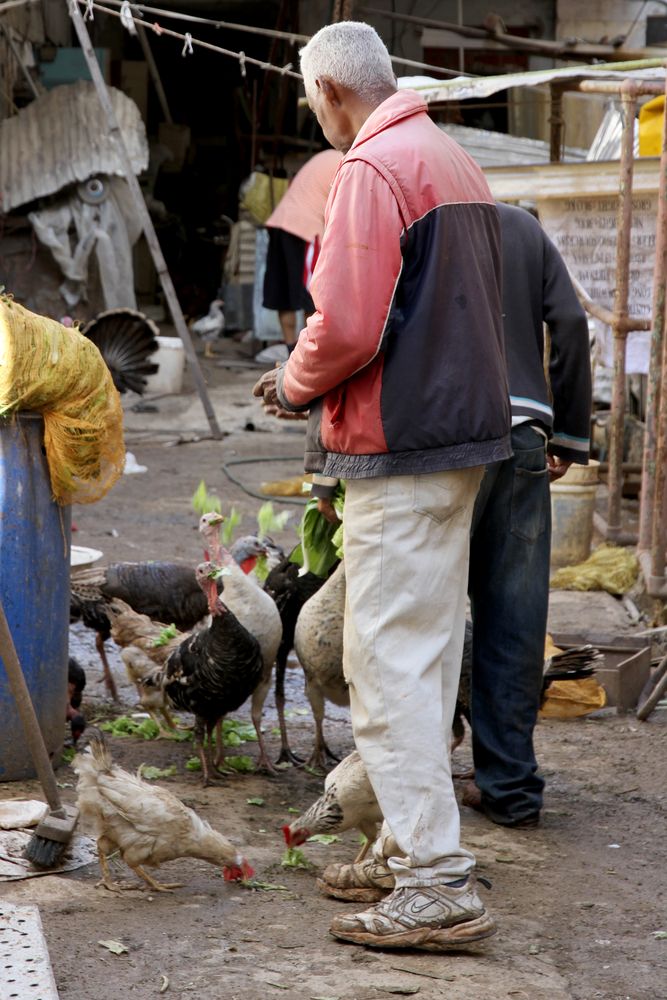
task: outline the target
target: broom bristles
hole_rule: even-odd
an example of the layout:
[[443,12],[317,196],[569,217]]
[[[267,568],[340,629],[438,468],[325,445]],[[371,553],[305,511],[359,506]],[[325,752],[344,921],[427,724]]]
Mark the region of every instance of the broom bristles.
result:
[[60,863],[71,838],[78,818],[78,810],[70,806],[65,806],[54,812],[49,812],[36,828],[31,839],[24,849],[24,856],[36,867],[47,869],[57,867]]

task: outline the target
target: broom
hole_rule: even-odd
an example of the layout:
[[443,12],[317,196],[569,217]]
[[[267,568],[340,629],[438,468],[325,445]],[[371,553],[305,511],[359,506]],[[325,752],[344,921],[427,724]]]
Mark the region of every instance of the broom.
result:
[[50,810],[37,827],[24,852],[26,858],[37,867],[49,869],[58,865],[71,838],[78,816],[78,810],[62,804],[51,764],[7,621],[3,606],[0,600],[0,657],[4,664],[10,689],[14,698],[24,731],[25,738],[40,782]]

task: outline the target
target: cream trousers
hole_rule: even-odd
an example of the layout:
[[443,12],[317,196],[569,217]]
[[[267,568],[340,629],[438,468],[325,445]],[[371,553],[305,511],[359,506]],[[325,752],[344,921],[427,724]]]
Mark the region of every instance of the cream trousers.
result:
[[399,849],[388,861],[399,885],[425,885],[462,879],[474,867],[474,856],[459,845],[460,820],[451,777],[449,746],[461,664],[468,575],[469,533],[474,503],[483,474],[483,467],[430,474],[347,480],[344,519],[344,543],[347,589],[344,638],[344,673],[349,684],[354,737],[385,818]]

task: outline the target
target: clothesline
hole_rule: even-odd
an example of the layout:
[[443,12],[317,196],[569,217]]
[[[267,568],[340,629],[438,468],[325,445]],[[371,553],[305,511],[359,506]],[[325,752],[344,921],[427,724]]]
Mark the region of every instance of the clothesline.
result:
[[129,21],[147,30],[151,30],[160,36],[164,35],[178,39],[184,43],[182,53],[183,57],[193,53],[194,46],[217,52],[239,61],[242,76],[246,76],[246,64],[255,65],[267,71],[271,71],[300,80],[302,76],[291,69],[291,62],[282,67],[248,56],[242,51],[237,52],[194,38],[189,32],[181,33],[165,27],[156,22],[150,24],[143,19],[134,17],[128,9],[129,5],[119,11],[113,10],[93,0],[73,0],[85,9],[87,17],[92,17],[92,11],[96,10],[119,18],[126,26]]
[[6,0],[6,2],[0,3],[0,15],[6,11],[10,9],[31,4],[37,3],[39,0]]
[[[130,9],[140,11],[149,15],[179,20],[191,23],[209,25],[219,29],[240,31],[245,33],[285,40],[292,44],[309,42],[310,36],[304,34],[284,31],[278,29],[242,24],[204,17],[156,7],[140,3],[130,3]],[[472,75],[401,57],[391,55],[391,60],[395,63],[454,77]],[[107,3],[120,8],[125,4],[126,0],[106,0]],[[27,0],[18,0],[18,2],[27,2]]]

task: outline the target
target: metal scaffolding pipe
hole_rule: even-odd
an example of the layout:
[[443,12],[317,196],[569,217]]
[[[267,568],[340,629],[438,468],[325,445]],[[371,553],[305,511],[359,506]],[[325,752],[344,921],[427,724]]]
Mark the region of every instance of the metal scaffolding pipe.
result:
[[667,263],[667,116],[663,116],[662,151],[661,155],[656,230],[656,254],[653,283],[652,325],[649,368],[647,384],[646,423],[644,442],[639,529],[639,550],[648,550],[652,543],[656,488],[656,453],[660,400],[665,318]]
[[614,320],[612,325],[613,339],[614,366],[611,411],[607,522],[607,538],[615,541],[621,534],[622,459],[623,454],[625,402],[625,361],[627,334],[625,323],[628,317],[629,269],[632,215],[632,189],[634,154],[634,123],[637,101],[637,83],[626,79],[620,86],[623,126],[619,183],[619,199],[617,219],[616,283],[613,306]]

